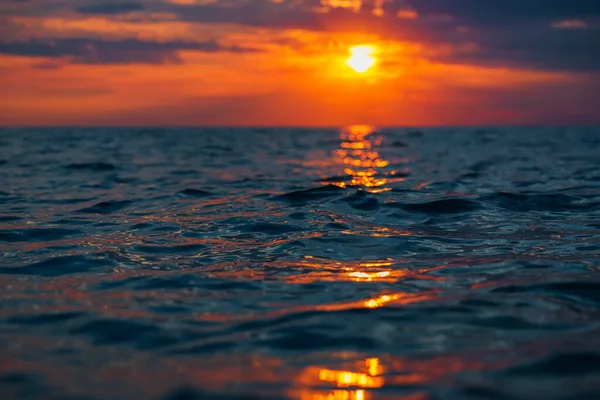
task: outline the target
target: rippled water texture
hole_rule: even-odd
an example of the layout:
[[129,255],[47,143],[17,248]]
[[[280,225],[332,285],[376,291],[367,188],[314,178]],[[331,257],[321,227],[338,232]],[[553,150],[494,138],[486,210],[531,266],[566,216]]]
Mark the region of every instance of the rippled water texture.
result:
[[596,128],[375,130],[365,125],[340,130],[78,129],[30,130],[6,129],[0,132],[0,393],[2,399],[296,399],[300,400],[437,399],[600,399],[600,130]]

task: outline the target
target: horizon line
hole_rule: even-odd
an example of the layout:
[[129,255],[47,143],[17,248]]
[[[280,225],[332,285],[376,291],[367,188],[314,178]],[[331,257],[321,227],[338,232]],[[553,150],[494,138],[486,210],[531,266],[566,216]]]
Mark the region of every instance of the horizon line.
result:
[[448,128],[562,128],[585,127],[600,127],[600,122],[595,123],[567,123],[547,124],[533,123],[511,124],[451,124],[445,125],[441,124],[437,125],[381,125],[365,123],[346,124],[336,125],[224,125],[166,125],[161,124],[153,125],[94,125],[73,125],[69,124],[63,125],[55,125],[51,124],[45,125],[0,125],[0,129],[59,129],[63,128],[78,129],[147,129],[151,128],[178,129],[340,129],[351,126],[362,125],[367,125],[379,129],[425,129]]

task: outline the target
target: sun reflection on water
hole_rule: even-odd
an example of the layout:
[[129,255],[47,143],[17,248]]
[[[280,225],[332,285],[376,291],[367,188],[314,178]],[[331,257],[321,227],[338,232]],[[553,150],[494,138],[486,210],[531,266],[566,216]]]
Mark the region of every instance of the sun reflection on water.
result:
[[296,383],[305,386],[317,387],[325,385],[333,385],[336,389],[328,391],[306,390],[301,390],[296,398],[300,400],[366,400],[370,398],[369,392],[364,389],[374,389],[383,387],[385,379],[381,376],[385,371],[378,358],[369,358],[358,364],[355,370],[340,370],[316,367],[309,367],[304,370],[297,379]]
[[375,127],[368,125],[352,125],[341,130],[340,136],[341,142],[340,147],[335,153],[336,157],[345,165],[344,170],[344,174],[348,176],[348,179],[341,181],[323,181],[324,184],[330,184],[341,187],[359,187],[371,193],[378,193],[390,190],[392,189],[384,186],[390,181],[388,175],[393,175],[393,170],[388,174],[383,169],[389,166],[390,162],[382,157],[377,148],[381,145],[383,139],[381,135],[375,135],[376,131]]
[[321,365],[308,366],[299,373],[294,380],[294,387],[290,392],[291,398],[299,400],[351,400],[384,399],[421,400],[429,397],[425,392],[418,390],[400,396],[396,394],[389,397],[379,390],[387,386],[404,386],[408,388],[429,383],[445,380],[451,375],[464,371],[480,371],[501,369],[506,366],[506,361],[501,360],[484,362],[473,359],[468,355],[459,356],[451,355],[426,358],[410,358],[388,355],[384,355],[367,358],[351,352],[344,353],[332,353],[328,356],[338,365],[328,367]]

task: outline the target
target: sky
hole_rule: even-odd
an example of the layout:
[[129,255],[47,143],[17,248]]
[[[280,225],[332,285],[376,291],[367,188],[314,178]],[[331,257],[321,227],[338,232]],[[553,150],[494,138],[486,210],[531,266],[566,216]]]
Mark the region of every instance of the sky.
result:
[[[389,126],[600,124],[600,0],[113,0],[0,0],[0,125],[21,126],[152,126],[337,126],[355,124]],[[354,46],[371,46],[374,66],[360,74],[346,64]]]

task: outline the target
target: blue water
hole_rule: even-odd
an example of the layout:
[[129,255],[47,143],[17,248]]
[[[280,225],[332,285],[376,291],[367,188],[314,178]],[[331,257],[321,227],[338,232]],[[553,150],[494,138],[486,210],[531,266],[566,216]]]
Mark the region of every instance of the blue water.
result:
[[3,129],[0,133],[0,393],[1,399],[296,399],[300,400],[437,399],[600,399],[600,128],[375,129],[357,126],[342,129]]

